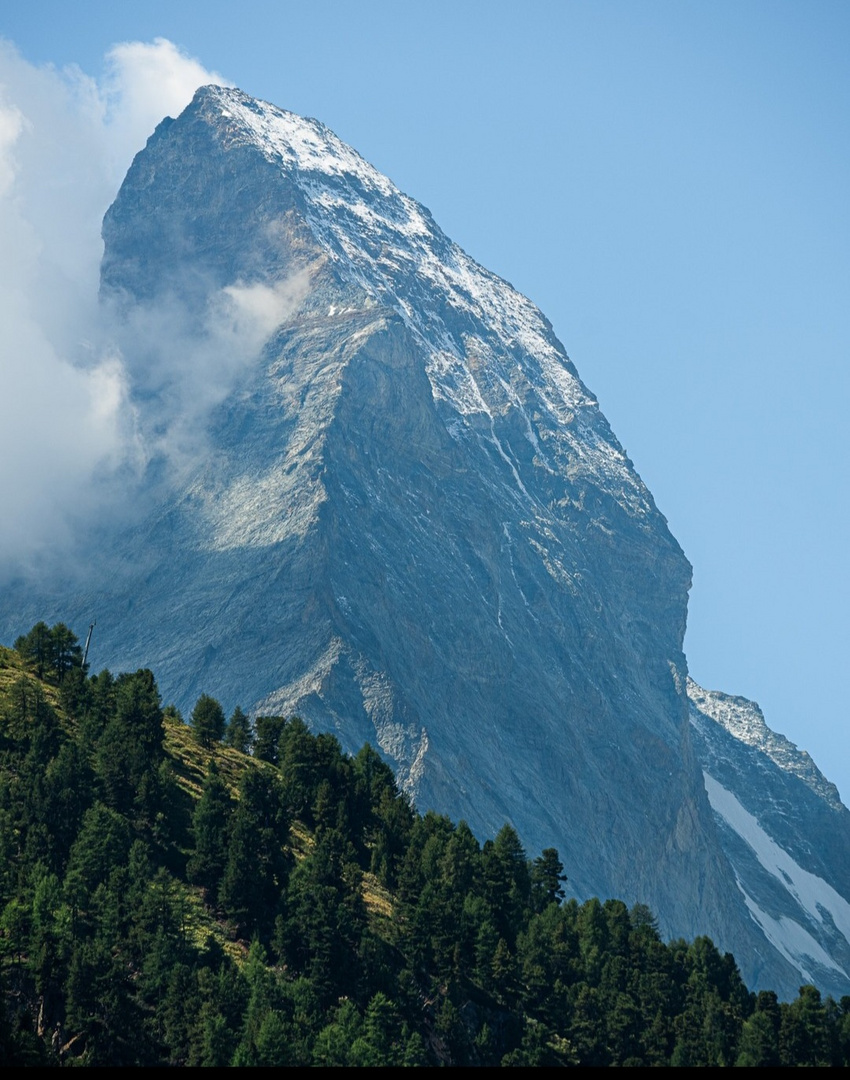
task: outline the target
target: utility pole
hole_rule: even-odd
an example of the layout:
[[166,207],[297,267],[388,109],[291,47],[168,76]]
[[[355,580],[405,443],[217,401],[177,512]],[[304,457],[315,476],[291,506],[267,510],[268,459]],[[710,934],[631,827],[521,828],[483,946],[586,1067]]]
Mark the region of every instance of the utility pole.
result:
[[86,664],[87,657],[92,634],[96,621],[89,625],[89,628],[85,644],[81,667],[84,671]]

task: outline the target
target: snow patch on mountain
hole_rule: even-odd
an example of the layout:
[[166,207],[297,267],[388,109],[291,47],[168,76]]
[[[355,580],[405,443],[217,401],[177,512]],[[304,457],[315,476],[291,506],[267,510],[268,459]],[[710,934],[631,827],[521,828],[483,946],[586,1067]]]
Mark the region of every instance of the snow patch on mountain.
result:
[[764,912],[743,887],[739,880],[738,884],[750,913],[768,940],[781,955],[800,971],[801,976],[808,982],[817,982],[819,977],[814,968],[815,964],[837,974],[846,979],[847,973],[835,963],[829,955],[809,932],[792,919],[783,915],[777,919]]
[[[765,832],[754,815],[750,814],[735,796],[708,773],[704,773],[706,789],[712,808],[752,850],[762,867],[778,881],[792,898],[806,921],[828,928],[825,914],[829,915],[832,924],[850,945],[850,904],[831,886],[820,877],[805,870]],[[775,919],[763,912],[738,881],[752,915],[768,938],[785,957],[795,963],[804,973],[808,972],[807,964],[815,961],[848,977],[848,972],[838,966],[800,923],[786,916]]]

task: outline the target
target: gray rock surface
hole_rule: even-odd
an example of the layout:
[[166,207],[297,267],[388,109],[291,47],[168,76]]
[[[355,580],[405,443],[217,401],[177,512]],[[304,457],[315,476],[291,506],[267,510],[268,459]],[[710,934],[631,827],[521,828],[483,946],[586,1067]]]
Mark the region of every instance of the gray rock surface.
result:
[[800,972],[801,981],[811,982],[837,998],[847,993],[850,980],[850,812],[840,801],[837,790],[820,772],[808,754],[768,728],[758,705],[746,699],[705,690],[689,679],[688,686],[695,749],[703,767],[706,786],[718,826],[722,846],[733,867],[739,889],[752,916],[772,945]]
[[[530,301],[475,263],[440,231],[428,213],[323,127],[233,91],[208,86],[178,119],[163,121],[137,158],[103,224],[102,302],[117,314],[123,353],[141,374],[151,359],[180,368],[180,349],[211,341],[210,320],[225,298],[247,318],[240,341],[257,339],[251,356],[225,368],[211,344],[210,379],[230,380],[201,416],[203,453],[187,451],[179,470],[165,452],[150,462],[136,524],[99,538],[97,587],[64,584],[50,597],[20,593],[0,611],[0,629],[14,637],[29,612],[81,627],[98,618],[96,665],[154,668],[165,697],[187,712],[202,691],[255,712],[299,713],[313,728],[332,731],[349,752],[368,741],[379,747],[419,806],[466,819],[482,839],[512,821],[531,855],[556,845],[576,896],[611,895],[650,904],[668,935],[708,934],[735,955],[748,981],[796,993],[801,967],[766,938],[737,884],[693,749],[683,650],[690,565],[546,320]],[[151,392],[155,406],[168,413],[167,382]]]

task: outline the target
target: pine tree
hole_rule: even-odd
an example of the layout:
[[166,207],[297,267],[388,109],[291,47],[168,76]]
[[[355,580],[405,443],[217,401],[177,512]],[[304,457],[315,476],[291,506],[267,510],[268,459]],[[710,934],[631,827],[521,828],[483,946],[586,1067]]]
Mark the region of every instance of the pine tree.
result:
[[232,808],[232,801],[226,786],[219,775],[215,762],[210,760],[201,797],[196,806],[192,820],[192,831],[194,839],[194,850],[187,863],[187,875],[189,880],[205,888],[213,898],[217,897],[228,858],[228,829]]
[[541,855],[532,862],[531,876],[532,894],[535,910],[541,911],[550,903],[559,903],[565,895],[562,885],[567,879],[556,848],[547,848],[542,851]]
[[250,721],[248,717],[238,705],[234,710],[228,722],[224,737],[224,744],[243,753],[248,753],[251,747],[252,735]]
[[203,748],[210,748],[213,744],[222,740],[225,730],[225,715],[219,702],[209,695],[203,693],[194,706],[190,720],[190,725],[196,740]]
[[284,848],[288,838],[288,822],[283,803],[283,792],[277,777],[272,771],[253,767],[245,771],[240,786],[240,797],[236,811],[231,816],[226,862],[219,895],[220,903],[245,933],[258,933],[267,940],[271,933],[281,900],[281,892],[288,880],[290,860]]

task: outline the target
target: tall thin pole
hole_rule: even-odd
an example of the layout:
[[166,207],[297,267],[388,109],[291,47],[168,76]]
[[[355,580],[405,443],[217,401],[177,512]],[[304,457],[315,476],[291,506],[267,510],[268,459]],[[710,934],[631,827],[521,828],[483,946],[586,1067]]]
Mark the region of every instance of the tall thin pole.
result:
[[95,620],[89,627],[84,649],[81,668],[85,669],[86,662],[90,643],[94,626],[97,624]]

